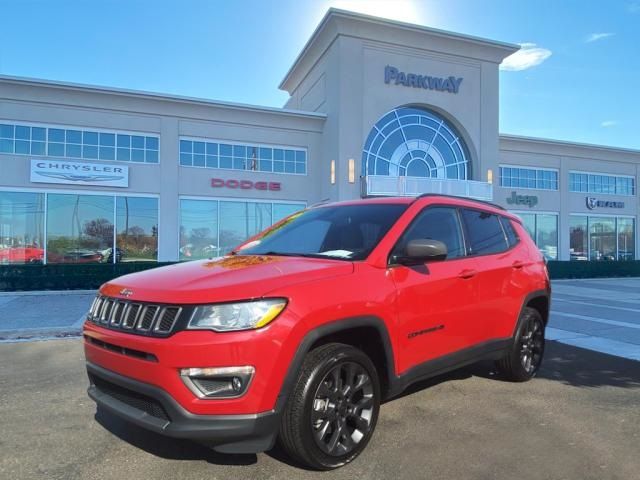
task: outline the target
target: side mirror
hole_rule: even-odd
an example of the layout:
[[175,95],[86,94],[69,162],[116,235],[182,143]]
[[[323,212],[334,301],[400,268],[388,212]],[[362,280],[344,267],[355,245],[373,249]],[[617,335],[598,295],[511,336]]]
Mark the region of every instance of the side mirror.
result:
[[416,265],[436,261],[441,261],[446,259],[448,252],[447,246],[443,242],[432,239],[415,239],[408,242],[406,246],[404,254],[397,257],[397,262],[403,265]]

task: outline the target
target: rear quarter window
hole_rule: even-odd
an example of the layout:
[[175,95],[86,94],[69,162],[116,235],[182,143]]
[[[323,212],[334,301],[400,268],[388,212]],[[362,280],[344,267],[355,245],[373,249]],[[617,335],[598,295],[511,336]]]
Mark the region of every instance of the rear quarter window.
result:
[[467,235],[471,255],[484,255],[498,253],[508,249],[507,239],[499,218],[497,215],[480,210],[462,209],[461,211]]
[[519,238],[514,228],[511,220],[505,217],[501,217],[500,220],[506,236],[510,248],[515,245],[519,242]]

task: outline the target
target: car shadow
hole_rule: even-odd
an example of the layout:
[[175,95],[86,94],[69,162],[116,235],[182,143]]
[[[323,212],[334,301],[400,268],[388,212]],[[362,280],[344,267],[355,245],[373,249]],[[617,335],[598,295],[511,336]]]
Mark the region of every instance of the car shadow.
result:
[[218,465],[252,465],[257,463],[257,454],[221,454],[201,444],[187,440],[166,437],[147,430],[127,422],[105,410],[98,407],[94,418],[105,429],[122,440],[152,455],[166,459],[175,460],[199,460]]
[[[546,341],[544,359],[536,378],[551,380],[575,387],[596,388],[601,387],[640,388],[640,362],[560,343],[556,341]],[[505,380],[491,362],[482,362],[465,368],[464,370],[475,376],[500,380]]]
[[[640,362],[613,356],[550,341],[546,345],[545,358],[536,378],[561,382],[567,385],[578,387],[593,388],[609,386],[625,388],[640,388]],[[218,465],[252,465],[257,463],[257,454],[221,454],[203,445],[191,441],[164,437],[127,422],[103,409],[98,409],[95,418],[98,423],[115,436],[151,454],[162,458],[176,460],[199,460]],[[477,377],[501,381],[506,381],[499,372],[492,361],[483,361],[411,385],[400,394],[382,403],[387,403],[446,382]],[[293,467],[307,469],[294,461],[277,445],[265,454],[278,461]]]

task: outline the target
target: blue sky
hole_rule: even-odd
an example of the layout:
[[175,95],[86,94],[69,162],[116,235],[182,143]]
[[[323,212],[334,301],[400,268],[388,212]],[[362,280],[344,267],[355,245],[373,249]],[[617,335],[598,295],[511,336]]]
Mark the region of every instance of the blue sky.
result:
[[155,91],[277,107],[282,106],[288,96],[276,87],[328,7],[334,6],[502,41],[525,44],[525,53],[510,59],[500,76],[500,130],[504,133],[546,137],[640,149],[640,0],[579,1],[575,0],[413,0],[175,0],[0,0],[0,74],[5,74]]

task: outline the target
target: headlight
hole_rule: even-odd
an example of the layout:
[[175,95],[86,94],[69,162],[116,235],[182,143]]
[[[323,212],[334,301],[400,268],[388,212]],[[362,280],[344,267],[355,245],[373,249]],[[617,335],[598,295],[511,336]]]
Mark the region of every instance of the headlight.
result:
[[276,298],[263,300],[232,303],[228,304],[206,305],[196,307],[188,325],[188,329],[209,329],[221,332],[262,328],[277,317],[285,307],[287,303],[285,299]]

